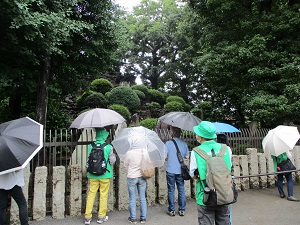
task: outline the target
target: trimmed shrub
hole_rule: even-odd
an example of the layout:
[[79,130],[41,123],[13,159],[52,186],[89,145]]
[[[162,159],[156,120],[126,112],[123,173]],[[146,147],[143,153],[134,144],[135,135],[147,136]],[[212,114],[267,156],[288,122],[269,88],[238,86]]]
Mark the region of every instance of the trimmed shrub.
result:
[[157,102],[162,105],[165,104],[165,100],[164,95],[163,93],[157,90],[153,89],[149,89],[150,100],[153,102]]
[[105,94],[107,92],[111,91],[113,87],[113,84],[108,80],[104,78],[100,78],[98,79],[94,79],[96,80],[92,81],[91,85],[91,89],[97,92],[99,92],[103,94]]
[[152,130],[155,129],[155,128],[157,124],[158,119],[156,118],[147,118],[145,119],[140,121],[139,124],[141,126],[143,126],[147,128]]
[[167,96],[166,102],[168,103],[174,101],[178,102],[182,104],[186,104],[185,100],[181,97],[177,96],[169,96],[168,98]]
[[137,94],[131,88],[127,86],[120,86],[112,89],[109,94],[108,97],[109,104],[120,104],[126,106],[131,112],[139,108],[141,103],[139,98]]
[[134,90],[138,90],[142,92],[146,95],[148,94],[148,90],[150,90],[144,85],[133,85],[130,87]]
[[134,90],[134,91],[138,96],[140,100],[146,99],[145,98],[146,96],[145,95],[142,91],[138,90]]
[[151,114],[151,117],[158,117],[162,108],[159,103],[155,102],[150,102],[152,103],[146,103],[147,110],[148,109],[149,109]]
[[127,121],[131,118],[131,115],[127,107],[119,104],[112,104],[114,105],[110,105],[108,108],[117,112],[123,116]]
[[165,106],[165,110],[168,114],[168,112],[177,111],[184,111],[184,107],[181,103],[174,101],[172,101],[168,103]]
[[86,99],[84,103],[83,101],[83,105],[92,108],[106,108],[108,103],[107,99],[103,94],[98,92],[95,92],[86,97]]
[[78,107],[82,107],[85,106],[85,102],[87,97],[94,93],[96,93],[96,92],[89,90],[87,91],[85,91],[81,96],[77,98],[76,103]]

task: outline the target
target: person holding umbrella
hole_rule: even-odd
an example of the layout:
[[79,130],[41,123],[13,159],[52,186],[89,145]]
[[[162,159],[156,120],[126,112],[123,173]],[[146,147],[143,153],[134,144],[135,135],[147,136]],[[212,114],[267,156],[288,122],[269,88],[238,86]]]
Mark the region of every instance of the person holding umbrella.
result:
[[188,159],[189,157],[189,150],[186,142],[185,142],[179,138],[181,133],[181,129],[176,127],[171,127],[171,134],[172,140],[166,141],[167,157],[166,176],[168,191],[168,209],[167,214],[171,216],[175,216],[175,182],[177,187],[178,193],[178,214],[181,216],[185,216],[186,198],[183,178],[181,174],[181,165],[177,156],[177,150],[175,145],[175,141],[182,157]]
[[11,195],[12,197],[16,202],[18,206],[19,210],[19,214],[20,224],[23,225],[28,225],[28,210],[27,203],[22,190],[22,186],[24,186],[24,179],[23,170],[20,170],[16,171],[0,175],[0,224],[3,225],[7,224],[6,221],[6,211],[7,205],[8,195]]
[[[87,176],[89,179],[89,188],[87,200],[86,204],[85,217],[85,224],[87,225],[91,224],[92,218],[92,211],[95,199],[98,189],[100,190],[99,207],[97,223],[101,224],[102,223],[108,221],[107,210],[108,194],[110,186],[110,179],[113,177],[112,164],[114,164],[116,160],[115,154],[113,153],[113,149],[111,145],[106,145],[103,150],[104,150],[104,156],[106,161],[108,161],[107,166],[107,172],[102,175],[97,176],[88,172]],[[96,145],[100,145],[104,144],[109,134],[104,128],[96,128],[96,141],[94,142]],[[90,154],[92,150],[92,145],[89,145],[88,153]]]
[[[277,175],[277,186],[280,196],[280,198],[285,198],[286,196],[283,189],[283,177],[285,176],[287,183],[287,188],[288,196],[286,200],[299,202],[299,200],[294,197],[293,194],[293,182],[292,173],[290,172],[281,174],[283,173]],[[280,155],[276,157],[277,156],[272,155],[273,163],[274,161],[274,171],[277,172],[283,172],[281,171],[280,170],[280,164],[281,164],[287,160],[292,158],[292,156],[290,152],[288,150],[288,152],[281,154]]]

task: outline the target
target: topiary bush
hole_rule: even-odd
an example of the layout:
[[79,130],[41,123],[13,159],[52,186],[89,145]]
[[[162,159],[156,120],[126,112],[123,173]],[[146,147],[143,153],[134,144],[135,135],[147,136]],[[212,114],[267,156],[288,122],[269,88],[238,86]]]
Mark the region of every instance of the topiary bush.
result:
[[108,108],[117,112],[123,116],[127,121],[131,119],[131,115],[127,107],[123,105],[117,104],[112,104],[114,105],[110,105]]
[[131,112],[139,108],[141,103],[139,98],[135,91],[130,88],[131,87],[125,86],[120,86],[112,89],[108,95],[108,98],[109,104],[120,104],[126,106],[130,111]]
[[177,96],[169,96],[168,98],[167,96],[166,102],[168,103],[174,101],[178,102],[182,104],[186,104],[185,100],[181,97]]
[[184,105],[181,104],[181,103],[174,101],[170,102],[165,105],[165,110],[168,114],[168,112],[177,111],[184,111]]
[[161,92],[157,90],[153,89],[149,89],[150,100],[153,102],[157,102],[161,105],[164,105],[166,101],[165,102],[164,94]]
[[96,93],[96,92],[89,90],[87,91],[85,91],[81,96],[77,98],[76,103],[78,107],[84,107],[85,105],[86,98],[94,93]]
[[86,97],[85,101],[82,104],[82,105],[87,106],[91,108],[106,108],[108,104],[107,98],[101,93],[97,92],[95,92]]
[[95,79],[91,84],[91,89],[94,91],[99,92],[103,94],[104,94],[111,91],[113,87],[113,84],[108,80],[104,78],[98,78],[100,79]]
[[142,92],[146,95],[148,94],[148,90],[150,90],[144,85],[133,85],[130,87],[134,90],[138,90]]
[[142,91],[136,90],[133,91],[138,95],[138,96],[140,100],[146,99],[145,98],[146,96],[145,95]]
[[155,102],[150,102],[152,103],[146,103],[147,110],[148,108],[150,112],[151,113],[151,117],[158,117],[162,108],[159,103]]
[[158,119],[156,118],[147,118],[145,119],[140,121],[139,124],[141,126],[143,126],[147,128],[152,130],[155,129],[155,128],[157,124]]

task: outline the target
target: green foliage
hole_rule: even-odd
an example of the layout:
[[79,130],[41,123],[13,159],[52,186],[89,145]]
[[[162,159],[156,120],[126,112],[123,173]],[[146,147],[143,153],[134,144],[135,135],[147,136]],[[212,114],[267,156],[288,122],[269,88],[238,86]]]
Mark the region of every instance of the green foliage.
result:
[[148,90],[150,90],[144,85],[133,85],[130,87],[134,90],[137,90],[142,91],[146,96],[148,94]]
[[72,116],[68,110],[66,110],[66,105],[68,104],[64,102],[60,102],[54,99],[50,99],[50,101],[48,105],[49,109],[49,111],[47,115],[47,129],[62,129],[69,128],[73,120]]
[[168,98],[167,96],[166,102],[168,103],[172,101],[174,101],[178,102],[182,104],[185,104],[186,103],[184,99],[182,97],[176,96],[169,96]]
[[108,96],[109,105],[110,104],[120,104],[126,106],[132,112],[140,107],[140,100],[138,96],[135,92],[134,90],[127,86],[120,86],[112,89]]
[[147,110],[148,108],[151,114],[151,118],[152,117],[156,118],[159,117],[160,112],[162,108],[161,107],[159,103],[155,102],[150,102],[152,103],[146,103]]
[[94,92],[87,96],[85,100],[82,105],[82,106],[92,108],[106,108],[108,103],[108,102],[106,98],[103,94],[98,92]]
[[162,105],[165,103],[165,99],[163,93],[160,91],[153,89],[149,89],[148,91],[150,98],[151,101],[156,102],[157,102]]
[[157,121],[157,118],[147,118],[145,119],[140,121],[139,124],[141,126],[143,126],[147,128],[152,130],[156,127],[158,119]]
[[142,100],[146,98],[146,97],[144,93],[145,92],[143,92],[139,90],[134,90],[134,91],[138,96],[140,100]]
[[129,119],[130,121],[131,115],[127,107],[123,105],[117,104],[112,104],[111,106],[110,104],[108,108],[117,112],[123,116],[128,122]]
[[97,92],[99,92],[103,94],[107,93],[107,92],[111,91],[112,87],[113,89],[113,84],[108,80],[104,78],[98,78],[100,79],[95,79],[91,84],[91,89]]
[[195,106],[195,107],[191,109],[191,112],[195,115],[202,120],[207,120],[212,121],[211,114],[213,110],[212,106],[212,102],[210,101],[203,101],[205,102],[201,102],[196,105]]
[[175,101],[172,101],[168,103],[165,106],[165,110],[168,114],[168,112],[177,111],[184,111],[184,105],[180,103]]
[[81,96],[76,99],[76,103],[78,107],[84,107],[85,105],[86,98],[91,95],[95,93],[96,93],[96,92],[89,90],[87,91],[85,91]]

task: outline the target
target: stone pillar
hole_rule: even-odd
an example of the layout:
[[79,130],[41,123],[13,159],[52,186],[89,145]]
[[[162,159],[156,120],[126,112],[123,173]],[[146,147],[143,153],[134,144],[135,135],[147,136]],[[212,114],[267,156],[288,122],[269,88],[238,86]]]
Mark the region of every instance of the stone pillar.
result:
[[158,202],[159,204],[163,205],[167,204],[167,195],[168,191],[166,177],[166,162],[165,165],[159,168],[158,169]]
[[56,219],[63,219],[65,214],[65,181],[66,177],[65,168],[64,166],[55,166],[57,167],[53,167],[53,174],[52,187],[53,191],[52,198],[52,217]]
[[[232,160],[233,172],[233,176],[236,177],[240,176],[241,174],[240,162],[239,157],[238,155],[232,155]],[[236,185],[236,190],[241,191],[241,179],[237,178],[238,179],[234,179],[234,181]]]
[[[296,168],[296,169],[300,169],[300,146],[295,146],[292,152],[293,152],[294,164]],[[300,180],[300,172],[295,172],[295,178],[298,183]]]
[[[258,153],[258,166],[259,174],[265,174],[267,170],[266,169],[266,155],[263,153]],[[260,188],[267,188],[267,176],[260,176],[259,179]]]
[[[156,191],[155,180],[155,176],[152,177],[148,179],[147,180],[147,190],[146,194],[147,202],[148,206],[154,205],[156,200]],[[156,168],[155,169],[156,171]],[[156,175],[156,172],[155,173]]]
[[[20,224],[19,215],[19,209],[17,203],[13,200],[15,199],[11,198],[10,219],[10,224],[12,225],[16,225]],[[28,189],[29,185],[30,171],[30,166],[28,165],[23,169],[24,179],[24,183],[25,183],[23,187],[22,188],[24,195],[25,198],[27,203],[27,208],[28,206]]]
[[[257,149],[255,148],[247,148],[246,151],[247,157],[248,155],[249,169],[249,175],[253,175],[258,174],[258,162]],[[255,189],[259,189],[259,178],[257,177],[250,177],[250,188]]]
[[[273,160],[271,156],[271,155],[267,154],[269,155],[266,155],[266,169],[267,173],[274,173],[274,165]],[[267,177],[267,181],[268,187],[275,187],[275,181],[276,175],[268,175]]]
[[38,167],[35,169],[34,188],[33,210],[33,220],[44,220],[46,216],[46,198],[47,188],[46,190],[47,184],[47,170],[48,170],[46,166],[41,166],[43,167]]
[[70,168],[70,201],[70,216],[79,216],[81,215],[82,203],[82,176],[81,165],[71,165]]
[[[249,175],[248,160],[247,156],[245,155],[240,155],[239,158],[240,164],[240,168],[241,176],[245,176]],[[240,180],[241,184],[241,190],[248,190],[249,188],[249,178],[243,178]]]
[[118,170],[119,174],[118,183],[119,184],[117,188],[118,192],[118,204],[117,209],[120,210],[128,210],[129,208],[128,195],[127,182],[126,169],[123,162],[121,162],[119,168],[118,167],[119,171]]

